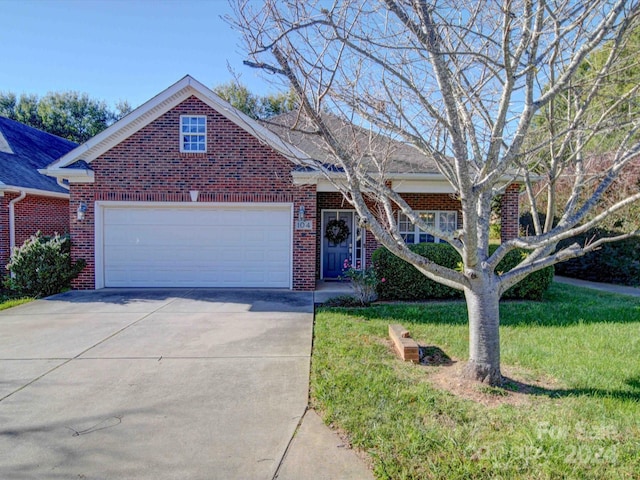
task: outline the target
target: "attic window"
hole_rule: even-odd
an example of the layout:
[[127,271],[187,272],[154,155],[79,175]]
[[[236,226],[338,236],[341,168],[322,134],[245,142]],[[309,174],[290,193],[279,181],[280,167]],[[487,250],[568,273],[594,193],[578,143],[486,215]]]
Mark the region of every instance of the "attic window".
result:
[[202,153],[206,152],[206,116],[180,116],[180,134],[181,138],[180,149],[181,152],[196,153],[200,152]]

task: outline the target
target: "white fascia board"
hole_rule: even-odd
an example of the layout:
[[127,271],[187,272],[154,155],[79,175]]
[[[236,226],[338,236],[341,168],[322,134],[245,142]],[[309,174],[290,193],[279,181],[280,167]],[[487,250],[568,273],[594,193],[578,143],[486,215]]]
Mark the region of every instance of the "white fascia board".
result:
[[399,193],[446,193],[448,194],[455,193],[455,189],[446,180],[442,179],[436,180],[396,180],[392,181],[392,189]]
[[48,170],[61,169],[79,160],[83,160],[89,163],[155,120],[191,96],[195,96],[244,130],[265,143],[295,163],[304,163],[309,160],[308,156],[297,148],[285,142],[276,135],[249,117],[240,112],[218,96],[211,90],[192,77],[188,75],[176,83],[151,99],[105,130],[51,164]]
[[69,199],[70,197],[69,193],[57,192],[53,192],[45,190],[36,189],[30,188],[26,188],[18,186],[14,186],[2,184],[0,187],[0,191],[3,195],[5,192],[18,193],[23,192],[28,195],[43,196],[47,197],[65,199]]
[[71,183],[94,183],[95,180],[94,171],[89,169],[80,169],[58,168],[50,167],[46,169],[39,169],[38,172],[45,175],[57,178],[59,180],[67,180]]

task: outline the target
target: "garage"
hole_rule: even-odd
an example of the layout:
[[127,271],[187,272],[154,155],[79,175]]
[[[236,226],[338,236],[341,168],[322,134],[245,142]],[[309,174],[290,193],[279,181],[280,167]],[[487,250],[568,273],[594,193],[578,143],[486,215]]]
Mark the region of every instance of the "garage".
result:
[[292,206],[288,204],[191,204],[96,202],[96,288],[107,287],[234,287],[291,288]]

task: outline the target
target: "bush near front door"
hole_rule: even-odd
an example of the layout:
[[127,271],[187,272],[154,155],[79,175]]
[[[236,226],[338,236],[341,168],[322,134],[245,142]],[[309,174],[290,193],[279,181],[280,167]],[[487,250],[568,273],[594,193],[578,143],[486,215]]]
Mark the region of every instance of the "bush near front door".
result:
[[[379,248],[371,256],[378,281],[377,292],[380,300],[422,300],[462,298],[463,292],[446,286],[430,280],[411,265],[394,255],[384,248]],[[502,299],[517,299],[540,300],[551,284],[554,274],[554,267],[549,267],[533,273],[503,294]],[[461,257],[454,248],[447,244],[422,243],[409,247],[414,251],[440,265],[456,270],[461,261]],[[513,250],[498,265],[496,270],[505,272],[516,266],[528,252],[522,250]],[[498,247],[492,246],[491,253]]]

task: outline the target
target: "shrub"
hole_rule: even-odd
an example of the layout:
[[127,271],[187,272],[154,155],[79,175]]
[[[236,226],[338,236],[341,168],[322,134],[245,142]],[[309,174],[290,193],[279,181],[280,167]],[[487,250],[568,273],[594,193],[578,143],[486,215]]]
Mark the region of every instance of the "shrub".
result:
[[[554,276],[554,267],[552,266],[529,274],[526,278],[519,282],[508,290],[502,296],[503,299],[517,299],[540,300],[551,284]],[[508,253],[497,266],[496,270],[499,272],[508,272],[520,263],[527,254],[526,250],[516,249]],[[493,246],[489,251],[494,251],[498,246]]]
[[[380,248],[373,252],[372,259],[377,276],[380,280],[377,290],[380,300],[413,300],[458,298],[462,296],[461,292],[428,279],[414,267],[390,252],[385,248]],[[450,245],[443,244],[424,243],[410,246],[411,250],[425,257],[429,258],[438,264],[455,270],[461,259],[457,253]]]
[[[640,285],[640,238],[630,238],[622,241],[604,244],[601,248],[584,256],[566,261],[556,266],[557,274],[565,276],[599,282],[629,285]],[[582,235],[560,243],[559,248],[564,247],[576,242],[582,244],[604,236],[611,236],[617,232],[599,229],[594,229]]]
[[373,268],[368,268],[363,270],[359,270],[352,268],[348,268],[343,275],[351,280],[351,286],[354,292],[356,298],[363,306],[368,305],[377,299],[377,293],[376,293],[378,281],[376,274]]
[[[380,280],[377,290],[380,299],[387,300],[417,300],[462,298],[463,292],[446,286],[429,279],[421,273],[414,267],[391,253],[386,248],[379,248],[374,252],[372,257],[376,274]],[[553,267],[549,267],[531,274],[506,292],[502,298],[539,300],[552,282],[554,273]],[[410,246],[411,250],[447,268],[457,269],[462,259],[454,248],[447,244],[437,244],[425,243]],[[516,266],[522,259],[526,252],[522,250],[514,250],[505,256],[496,269],[499,272],[506,272]],[[495,250],[498,246],[492,246],[491,251]]]
[[[557,264],[554,269],[558,275],[599,282],[629,285],[640,285],[640,238],[630,238],[622,241],[605,244],[598,250],[581,257]],[[621,232],[604,228],[594,228],[581,235],[560,242],[557,248],[564,248],[574,243],[582,245],[595,239],[619,235]],[[531,216],[528,212],[520,217],[521,230],[533,231]]]
[[74,264],[71,260],[70,251],[70,240],[68,236],[62,237],[58,235],[51,237],[43,237],[39,232],[25,241],[23,245],[13,250],[10,261],[6,267],[12,275],[6,279],[5,286],[18,295],[41,297],[52,295],[60,292],[70,287],[71,280],[77,276],[85,266],[84,260],[80,260]]

